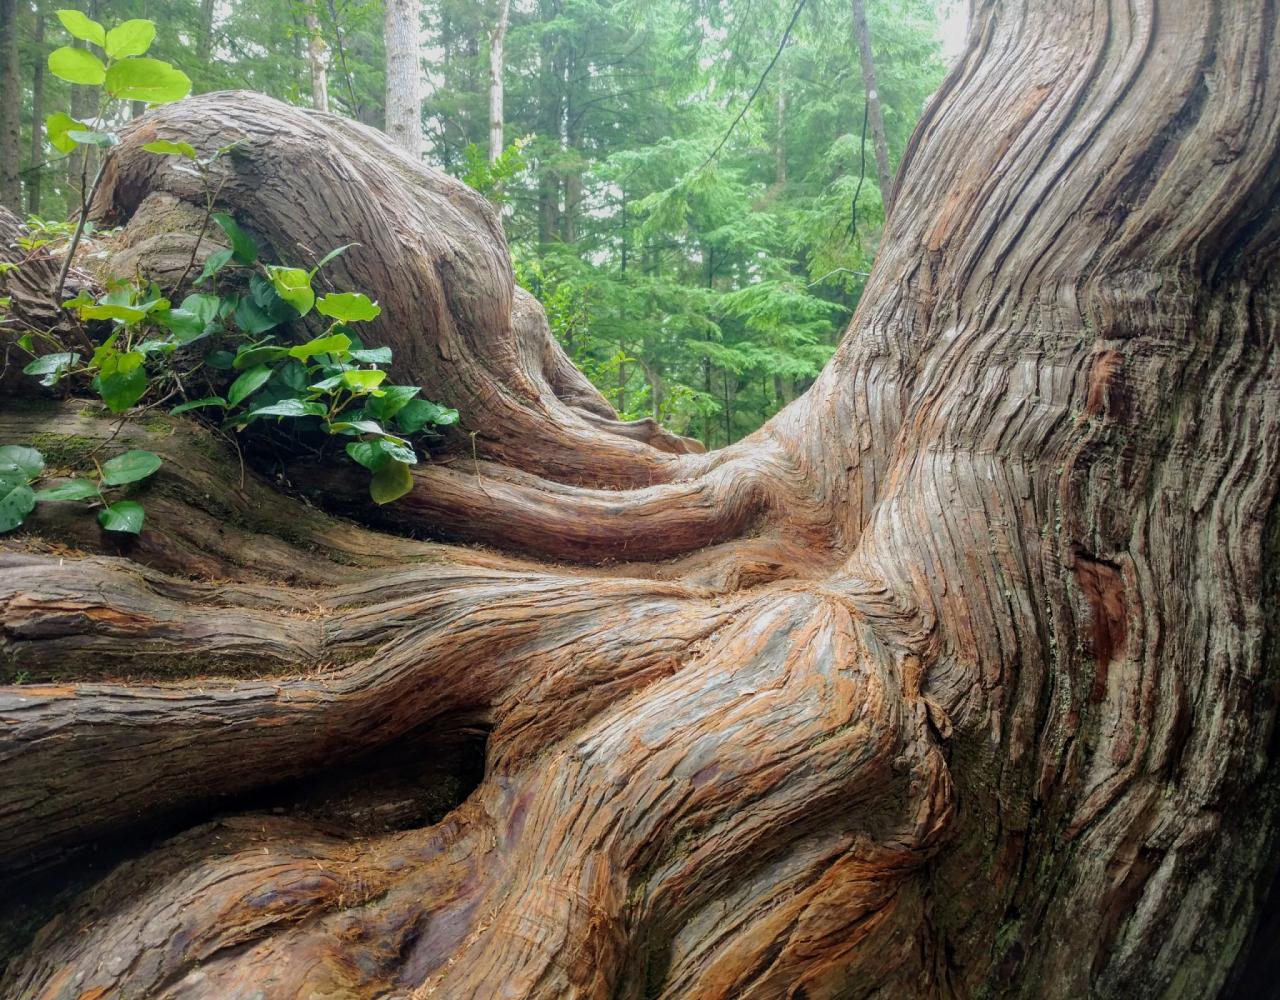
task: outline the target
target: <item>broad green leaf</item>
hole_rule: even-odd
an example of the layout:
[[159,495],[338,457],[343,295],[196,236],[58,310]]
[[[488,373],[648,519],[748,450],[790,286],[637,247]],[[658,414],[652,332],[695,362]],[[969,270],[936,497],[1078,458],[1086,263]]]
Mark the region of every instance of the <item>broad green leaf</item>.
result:
[[358,370],[343,372],[340,378],[343,386],[356,392],[370,392],[376,389],[386,377],[386,371],[375,370]]
[[288,353],[293,357],[304,361],[318,354],[339,353],[346,351],[351,343],[350,338],[343,334],[334,334],[329,336],[319,337],[290,349]]
[[143,355],[137,351],[116,352],[104,358],[98,375],[92,383],[111,412],[120,413],[130,408],[144,396],[148,387],[148,380],[143,364]]
[[412,399],[395,416],[395,423],[406,433],[416,433],[429,424],[437,426],[447,426],[457,423],[459,413],[455,409],[444,407],[429,400]]
[[171,103],[187,96],[191,89],[191,80],[186,74],[164,61],[147,57],[127,58],[115,63],[106,70],[105,77],[106,89],[112,96],[122,100],[142,101],[153,104]]
[[329,425],[331,432],[350,435],[363,434],[373,434],[383,436],[387,434],[382,425],[373,420],[350,420],[336,421]]
[[144,523],[145,511],[140,503],[130,500],[123,500],[113,503],[98,513],[98,521],[105,530],[135,534],[139,534]]
[[373,500],[380,505],[388,503],[400,498],[412,490],[413,478],[409,465],[399,461],[392,460],[385,463],[373,473],[370,484],[370,493]]
[[144,355],[169,353],[177,349],[179,344],[176,340],[164,339],[147,339],[136,345],[135,350]]
[[132,19],[121,23],[107,32],[103,46],[108,57],[118,59],[143,55],[148,50],[156,35],[156,28],[153,21],[142,19]]
[[28,482],[37,479],[45,468],[44,458],[39,451],[31,447],[16,445],[7,445],[0,448],[0,475],[16,473],[23,475]]
[[148,315],[148,310],[139,307],[113,304],[96,304],[89,306],[80,307],[78,313],[81,319],[119,320],[128,326],[144,319]]
[[235,323],[242,331],[252,336],[268,331],[279,325],[280,321],[272,316],[255,302],[250,296],[242,296],[236,306],[234,316]]
[[90,18],[81,11],[73,9],[61,9],[56,11],[57,16],[64,27],[75,38],[95,43],[100,47],[105,47],[105,30],[102,24]]
[[54,50],[48,57],[48,66],[51,73],[59,78],[75,84],[94,86],[101,85],[106,79],[107,69],[98,57],[87,50],[65,46]]
[[318,403],[294,399],[282,399],[272,404],[252,410],[246,416],[251,419],[268,416],[285,417],[324,416],[327,411],[324,406]]
[[213,396],[192,401],[188,401],[171,408],[170,413],[174,415],[200,408],[212,406],[223,407],[227,407],[227,401],[221,397],[217,396]]
[[296,310],[300,316],[305,316],[311,309],[315,302],[315,294],[311,287],[311,276],[307,270],[269,265],[267,269],[270,280],[278,295]]
[[213,213],[212,218],[223,230],[231,244],[231,248],[236,260],[243,264],[249,265],[256,261],[258,252],[256,244],[252,239],[235,221],[231,216],[225,213]]
[[7,476],[0,474],[0,533],[8,532],[20,526],[35,505],[34,493],[21,474]]
[[386,346],[368,349],[351,349],[350,354],[352,360],[360,363],[371,364],[389,364],[393,357],[391,348]]
[[201,273],[196,283],[201,283],[213,277],[220,272],[233,257],[234,250],[230,248],[226,248],[215,251],[207,258]]
[[230,387],[227,394],[228,405],[233,407],[237,405],[267,382],[273,372],[267,364],[260,364],[246,371],[235,380]]
[[24,374],[42,376],[40,380],[42,385],[51,386],[55,385],[67,371],[79,362],[81,355],[75,351],[45,355],[37,358],[27,364],[23,370]]
[[98,486],[89,479],[77,478],[60,485],[36,491],[34,495],[37,501],[74,501],[100,497]]
[[105,148],[119,144],[119,139],[114,133],[85,129],[71,128],[65,134],[67,138],[78,144],[93,145]]
[[76,141],[67,135],[70,130],[86,130],[90,127],[85,123],[73,118],[61,110],[48,116],[45,122],[46,135],[52,145],[62,153],[71,153],[77,145]]
[[323,315],[345,322],[350,322],[372,320],[381,314],[380,306],[361,293],[351,292],[326,294],[316,302],[316,309]]
[[238,370],[244,370],[258,365],[275,362],[290,355],[288,349],[282,347],[266,345],[243,345],[238,350],[233,360],[232,367]]
[[196,159],[198,155],[196,149],[189,143],[180,141],[176,142],[165,140],[157,140],[143,145],[143,149],[160,155],[177,155],[189,159]]
[[224,350],[215,350],[206,355],[204,359],[205,363],[215,370],[224,371],[229,371],[234,368],[235,356],[228,351]]
[[372,397],[366,402],[366,409],[370,416],[383,421],[391,419],[401,410],[420,392],[420,388],[416,386],[386,386],[382,388],[383,395]]
[[162,464],[161,457],[147,450],[134,449],[123,453],[103,463],[101,468],[103,482],[108,485],[117,486],[145,479],[156,472]]
[[308,374],[305,365],[296,360],[290,360],[289,362],[278,367],[275,372],[276,381],[296,394],[303,394],[307,388]]
[[370,441],[359,441],[346,444],[346,453],[359,464],[372,471],[377,471],[385,462],[393,460],[410,465],[417,463],[417,454],[410,445],[387,439],[378,439]]

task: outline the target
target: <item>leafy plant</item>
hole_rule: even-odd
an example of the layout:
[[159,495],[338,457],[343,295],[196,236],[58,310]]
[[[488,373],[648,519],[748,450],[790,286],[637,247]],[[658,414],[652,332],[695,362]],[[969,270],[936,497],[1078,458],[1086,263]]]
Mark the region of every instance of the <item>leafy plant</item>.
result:
[[[69,153],[78,146],[109,147],[118,144],[118,136],[104,125],[113,102],[138,101],[153,105],[179,101],[191,91],[191,82],[187,75],[168,62],[145,56],[156,36],[155,22],[145,19],[130,19],[110,29],[76,9],[57,10],[59,20],[72,37],[94,45],[102,55],[88,49],[62,45],[48,56],[48,68],[53,75],[72,84],[101,88],[96,116],[90,124],[61,111],[50,114],[44,123],[49,141],[61,152]],[[88,206],[92,201],[104,174],[101,164],[90,186],[81,178],[82,197],[77,221],[54,295],[61,296],[69,267],[84,231]]]
[[147,479],[161,467],[162,458],[146,450],[130,450],[102,463],[95,478],[74,478],[55,486],[34,490],[31,485],[43,476],[45,464],[42,454],[34,448],[17,445],[0,446],[0,533],[12,531],[22,524],[39,501],[81,501],[100,508],[97,521],[105,530],[136,535],[141,532],[145,516],[143,504],[131,499],[111,499],[113,489]]

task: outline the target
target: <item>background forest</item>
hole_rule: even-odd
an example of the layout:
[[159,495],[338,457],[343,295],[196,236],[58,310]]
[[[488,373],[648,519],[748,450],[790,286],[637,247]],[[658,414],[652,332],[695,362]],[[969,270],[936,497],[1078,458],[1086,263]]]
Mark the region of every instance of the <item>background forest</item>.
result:
[[[520,282],[543,301],[554,331],[576,362],[626,417],[651,416],[716,448],[749,432],[805,388],[826,361],[858,299],[878,242],[885,212],[850,1],[843,0],[526,0],[155,0],[0,0],[0,201],[22,214],[62,219],[78,205],[82,163],[48,144],[41,123],[53,111],[89,116],[85,94],[46,71],[47,53],[69,41],[53,9],[73,5],[108,23],[141,16],[158,22],[154,53],[187,71],[196,91],[254,89],[298,104],[320,106],[382,128],[398,90],[385,56],[398,19],[419,17],[424,157],[485,192],[501,207]],[[944,67],[935,0],[869,0],[866,7],[890,172]],[[493,37],[505,10],[502,132],[490,156],[490,63]]]

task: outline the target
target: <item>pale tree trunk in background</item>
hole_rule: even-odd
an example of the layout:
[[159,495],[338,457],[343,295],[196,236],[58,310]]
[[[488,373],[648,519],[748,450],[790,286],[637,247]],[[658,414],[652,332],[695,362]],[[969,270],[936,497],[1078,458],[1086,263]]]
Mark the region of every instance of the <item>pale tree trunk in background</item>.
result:
[[328,85],[327,81],[328,53],[316,7],[316,0],[309,0],[305,8],[304,17],[308,41],[307,55],[311,78],[313,108],[322,111],[329,112]]
[[22,104],[18,41],[18,19],[19,9],[17,0],[0,0],[0,186],[0,205],[7,207],[17,213],[21,213],[21,189],[20,116]]
[[43,138],[44,134],[44,88],[46,61],[44,38],[46,17],[44,0],[39,0],[35,7],[35,25],[34,29],[35,55],[32,76],[32,115],[29,157],[29,172],[27,176],[27,212],[33,215],[39,215],[43,169],[40,165],[44,162],[45,154]]
[[[649,421],[621,422],[560,350],[536,301],[515,286],[500,220],[483,197],[359,124],[246,93],[205,95],[159,109],[124,130],[93,213],[118,225],[115,267],[163,276],[205,220],[200,178],[141,147],[156,137],[256,151],[231,167],[220,201],[252,222],[269,260],[293,248],[357,244],[329,266],[330,279],[382,303],[361,338],[394,351],[393,379],[460,410],[463,430],[414,470],[411,493],[377,508],[354,470],[246,447],[247,467],[202,424],[156,412],[103,421],[85,400],[0,403],[0,442],[32,441],[88,469],[106,444],[162,453],[142,535],[122,549],[71,505],[41,504],[0,556],[0,765],[0,870],[26,870],[117,836],[134,856],[52,917],[0,979],[0,995],[26,1000],[291,998],[578,1000],[1209,999],[1228,985],[1263,917],[1280,855],[1280,213],[1280,54],[1275,0],[1007,0],[978,4],[971,44],[930,102],[903,156],[898,199],[858,308],[831,361],[808,391],[755,433],[711,455]],[[366,818],[405,799],[389,775],[362,768],[363,811],[324,783],[337,764],[378,748],[419,769],[461,732],[479,744],[471,780],[437,812],[414,810],[389,829]],[[285,808],[283,779],[323,793],[310,815]],[[1238,982],[1238,996],[1267,996],[1276,976]],[[142,846],[161,824],[180,836]]]
[[386,0],[384,30],[386,58],[386,132],[397,145],[415,157],[420,157],[423,149],[420,48],[420,0]]
[[786,101],[785,92],[780,79],[776,97],[776,127],[777,131],[775,147],[775,183],[780,186],[786,183],[786,149],[785,145],[786,129]]
[[495,162],[501,154],[503,147],[504,115],[504,87],[503,76],[505,60],[505,39],[509,20],[510,0],[499,0],[499,11],[496,25],[490,36],[490,56],[489,60],[490,74],[489,103],[489,163]]
[[210,64],[212,55],[214,11],[214,0],[201,0],[201,16],[197,41],[197,57],[201,64],[206,67]]
[[887,220],[892,207],[893,192],[881,103],[879,98],[864,0],[852,0],[853,31],[859,52],[868,116],[873,139],[879,184]]

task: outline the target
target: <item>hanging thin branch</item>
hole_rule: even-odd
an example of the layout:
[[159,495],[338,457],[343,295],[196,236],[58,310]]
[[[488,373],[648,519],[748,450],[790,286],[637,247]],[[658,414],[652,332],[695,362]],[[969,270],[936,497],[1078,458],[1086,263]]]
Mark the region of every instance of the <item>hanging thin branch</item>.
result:
[[747,112],[755,98],[762,88],[770,72],[778,61],[801,12],[807,0],[797,0],[797,3],[778,47],[772,59],[761,75],[758,81],[743,107],[715,148],[699,168],[699,171],[706,168],[717,156]]

